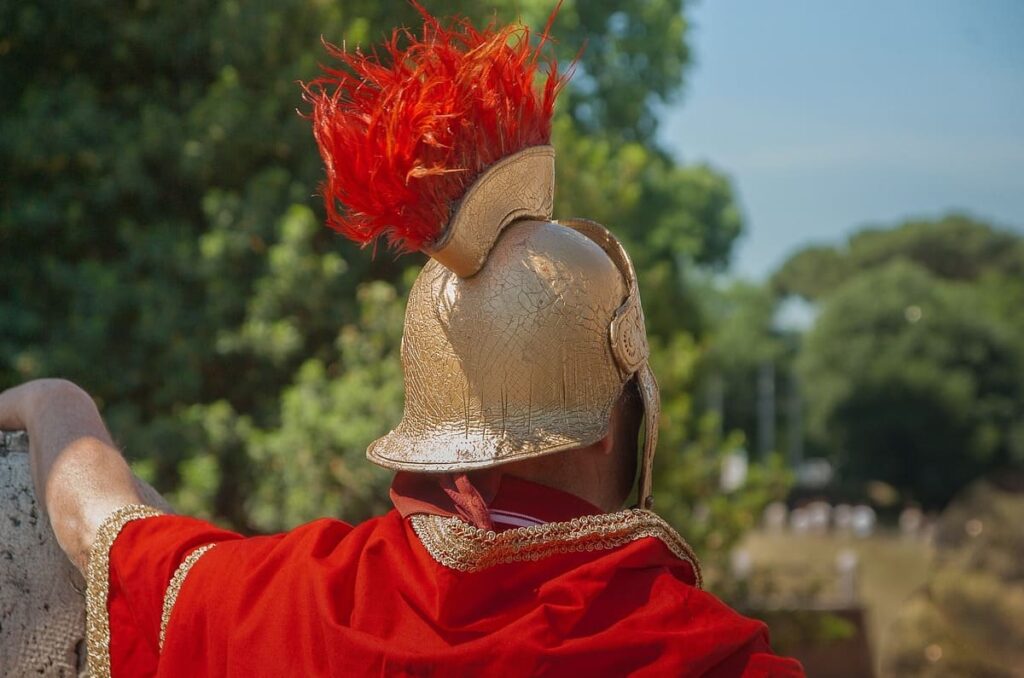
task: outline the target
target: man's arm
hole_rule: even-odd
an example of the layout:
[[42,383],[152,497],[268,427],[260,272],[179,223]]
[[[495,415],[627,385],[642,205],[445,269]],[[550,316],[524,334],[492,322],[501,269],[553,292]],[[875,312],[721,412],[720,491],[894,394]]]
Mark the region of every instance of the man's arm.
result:
[[38,501],[46,510],[58,542],[73,563],[84,573],[89,552],[102,521],[116,509],[129,504],[143,503],[129,467],[114,445],[93,401],[86,392],[69,381],[58,379],[44,379],[30,382],[0,393],[0,428],[9,430],[26,429],[29,436],[32,474]]

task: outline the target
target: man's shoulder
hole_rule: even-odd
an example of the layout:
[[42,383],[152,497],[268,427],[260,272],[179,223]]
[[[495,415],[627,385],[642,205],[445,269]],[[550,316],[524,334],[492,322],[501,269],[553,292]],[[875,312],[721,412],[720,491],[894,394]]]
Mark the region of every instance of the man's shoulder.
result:
[[393,531],[402,518],[392,511],[359,522],[349,522],[333,517],[322,517],[297,526],[289,530],[272,534],[251,536],[240,541],[236,546],[240,548],[271,549],[294,549],[305,550],[306,548],[321,549],[332,545],[337,546],[344,542],[364,540],[381,531]]
[[397,541],[404,530],[402,518],[396,511],[392,510],[354,524],[337,518],[327,517],[317,519],[277,534],[254,536],[239,540],[230,547],[238,556],[286,558],[297,563],[310,559],[318,561],[326,557],[337,564],[356,558],[374,541]]

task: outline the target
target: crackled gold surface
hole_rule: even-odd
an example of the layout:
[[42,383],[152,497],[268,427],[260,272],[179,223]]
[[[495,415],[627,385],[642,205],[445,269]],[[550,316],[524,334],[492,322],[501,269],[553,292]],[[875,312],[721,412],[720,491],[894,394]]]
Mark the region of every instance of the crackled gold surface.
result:
[[550,146],[534,146],[502,159],[487,169],[466,192],[439,242],[426,250],[430,256],[461,277],[473,276],[484,265],[490,251],[502,230],[514,221],[526,218],[544,220],[550,219],[553,207],[554,177],[554,149]]
[[402,352],[406,399],[403,419],[392,432],[371,444],[366,454],[374,462],[391,469],[426,472],[469,471],[588,445],[606,435],[610,412],[626,381],[636,375],[645,410],[645,447],[640,459],[639,507],[649,507],[652,463],[660,408],[656,383],[648,365],[649,349],[635,271],[623,245],[603,226],[587,219],[549,222],[553,181],[553,150],[541,145],[507,157],[486,171],[467,193],[446,232],[412,287],[407,307]]
[[558,221],[563,224],[585,235],[600,246],[616,265],[623,277],[628,289],[628,296],[616,312],[610,327],[610,337],[613,353],[624,375],[636,375],[638,389],[644,405],[644,442],[640,457],[637,492],[638,496],[638,507],[648,509],[652,507],[653,461],[657,445],[660,414],[660,394],[656,379],[648,363],[649,349],[637,278],[631,259],[623,246],[605,227],[591,220],[577,218]]
[[690,546],[659,516],[649,511],[632,509],[615,513],[584,516],[567,521],[518,528],[498,533],[477,528],[454,517],[419,514],[410,518],[413,529],[432,557],[446,567],[468,573],[507,563],[538,560],[563,553],[610,550],[642,538],[651,537],[662,541],[672,553],[692,566],[698,587],[703,583],[698,560]]
[[211,543],[198,548],[193,551],[180,563],[167,587],[163,601],[159,639],[159,646],[162,651],[168,624],[178,596],[188,574],[201,557],[217,544]]
[[402,346],[406,398],[403,419],[393,432],[369,446],[368,458],[388,468],[418,471],[446,471],[482,468],[592,443],[605,435],[610,413],[627,377],[619,369],[609,337],[609,327],[628,290],[614,263],[595,242],[575,230],[552,222],[520,221],[506,228],[493,248],[486,266],[470,278],[462,278],[436,261],[428,262],[413,285],[407,308]]
[[161,511],[145,505],[127,505],[116,510],[104,520],[97,532],[95,540],[91,548],[86,577],[86,637],[89,675],[93,678],[108,678],[110,674],[110,656],[109,652],[110,636],[108,609],[109,579],[109,562],[110,550],[116,538],[125,525],[130,521],[162,515]]

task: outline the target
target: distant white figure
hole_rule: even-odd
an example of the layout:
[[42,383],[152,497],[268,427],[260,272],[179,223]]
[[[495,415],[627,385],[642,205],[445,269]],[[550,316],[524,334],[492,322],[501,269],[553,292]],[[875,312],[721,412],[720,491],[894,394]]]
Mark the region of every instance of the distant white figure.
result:
[[796,508],[790,512],[790,529],[796,534],[804,534],[808,532],[809,528],[809,517],[805,508]]
[[749,578],[753,570],[753,560],[749,551],[744,548],[735,548],[730,555],[730,570],[735,579],[739,581],[744,581]]
[[837,532],[846,533],[850,532],[852,528],[853,513],[852,508],[849,504],[842,503],[834,507],[833,512],[833,523],[834,527]]
[[762,520],[764,528],[768,532],[778,533],[783,531],[787,522],[789,512],[785,502],[777,501],[767,505],[763,513]]
[[863,538],[872,535],[876,524],[876,513],[870,506],[864,505],[857,505],[852,510],[852,517],[851,524],[852,530],[855,536]]
[[747,452],[741,449],[737,451],[731,452],[725,455],[722,461],[720,480],[720,487],[723,492],[728,493],[735,491],[743,487],[747,478],[748,470],[748,463]]
[[832,510],[831,505],[824,501],[815,501],[810,503],[805,507],[808,517],[808,530],[813,533],[818,534],[825,534],[828,530],[830,522]]
[[901,513],[899,517],[899,526],[901,534],[907,538],[915,538],[920,536],[924,523],[924,515],[920,508],[914,507],[907,507]]
[[857,583],[859,564],[859,555],[851,549],[844,549],[837,554],[836,561],[836,566],[838,577],[838,593],[841,603],[848,606],[856,605],[857,599]]

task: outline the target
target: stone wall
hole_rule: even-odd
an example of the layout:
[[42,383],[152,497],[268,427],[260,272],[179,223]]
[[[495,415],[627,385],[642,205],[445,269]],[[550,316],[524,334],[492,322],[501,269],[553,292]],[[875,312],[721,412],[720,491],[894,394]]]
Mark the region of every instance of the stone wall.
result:
[[84,673],[85,657],[84,634],[84,580],[60,549],[46,517],[36,501],[29,469],[26,436],[22,433],[0,432],[0,675],[21,675],[76,676]]
[[[37,503],[29,469],[28,438],[23,432],[0,432],[0,676],[85,676],[84,607],[84,580],[59,547],[46,515]],[[146,502],[166,508],[166,503],[149,485],[141,484],[140,490]]]

